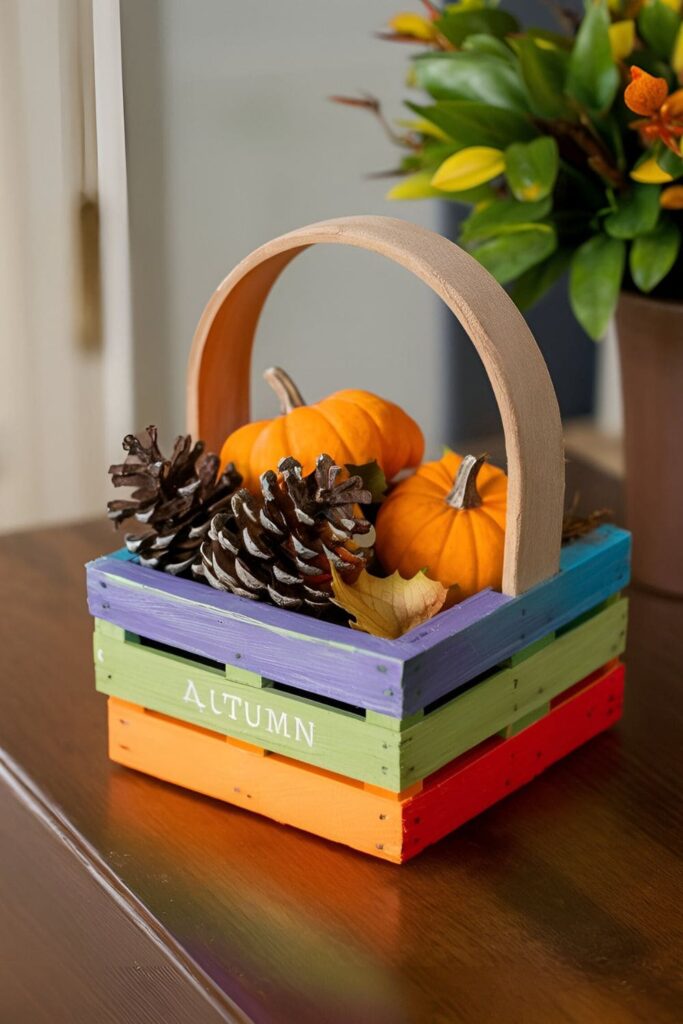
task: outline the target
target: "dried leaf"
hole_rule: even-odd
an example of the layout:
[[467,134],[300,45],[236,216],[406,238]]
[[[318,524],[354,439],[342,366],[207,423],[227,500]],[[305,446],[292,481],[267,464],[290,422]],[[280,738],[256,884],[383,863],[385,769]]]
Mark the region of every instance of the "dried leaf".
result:
[[590,533],[599,526],[613,520],[613,512],[608,509],[598,509],[585,516],[578,514],[577,510],[578,502],[578,494],[574,499],[572,506],[564,513],[562,532],[562,543],[566,544]]
[[352,616],[351,627],[387,639],[395,639],[437,614],[444,605],[449,591],[440,583],[430,580],[424,572],[419,572],[410,580],[403,579],[397,571],[388,578],[374,577],[364,570],[353,584],[344,581],[332,566],[333,588],[336,604]]

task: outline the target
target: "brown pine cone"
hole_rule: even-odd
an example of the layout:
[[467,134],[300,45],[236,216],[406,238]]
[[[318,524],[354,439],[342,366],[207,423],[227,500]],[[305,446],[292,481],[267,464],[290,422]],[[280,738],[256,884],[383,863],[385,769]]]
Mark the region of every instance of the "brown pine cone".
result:
[[269,600],[281,607],[318,614],[333,611],[330,563],[349,581],[353,581],[369,561],[374,530],[357,506],[370,503],[371,495],[357,475],[337,483],[342,470],[325,454],[318,457],[315,471],[304,478],[301,464],[291,457],[283,459],[278,465],[279,475],[270,470],[262,475],[260,496],[241,488],[231,499],[231,512],[215,515],[208,538],[201,546],[201,563],[192,568],[196,575],[203,575],[213,587],[255,600]]
[[157,427],[151,426],[137,436],[130,434],[124,438],[123,447],[128,454],[123,464],[112,465],[109,470],[114,486],[135,488],[129,498],[109,501],[107,514],[117,527],[126,520],[133,519],[149,528],[141,534],[129,534],[124,538],[128,550],[138,555],[141,564],[175,574],[183,573],[200,558],[200,545],[208,534],[212,518],[217,514],[230,509],[230,499],[243,480],[231,463],[218,479],[219,459],[217,455],[204,452],[204,443],[199,441],[193,446],[189,435],[177,437],[170,458],[165,458],[157,445]]

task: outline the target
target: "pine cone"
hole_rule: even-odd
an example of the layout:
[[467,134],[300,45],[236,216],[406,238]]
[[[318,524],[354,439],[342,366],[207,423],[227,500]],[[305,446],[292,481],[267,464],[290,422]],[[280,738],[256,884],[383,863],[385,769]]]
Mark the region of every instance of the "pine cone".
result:
[[230,499],[243,480],[231,463],[217,480],[219,461],[218,455],[204,453],[204,443],[199,441],[192,447],[190,435],[177,437],[170,459],[165,458],[158,447],[156,426],[151,426],[137,436],[130,434],[124,438],[123,447],[128,454],[123,464],[111,466],[109,470],[114,486],[136,488],[128,499],[109,501],[108,516],[117,526],[131,518],[151,528],[140,535],[129,534],[124,538],[128,550],[139,555],[140,564],[160,569],[175,575],[182,573],[200,558],[200,545],[208,534],[213,515],[230,509]]
[[231,499],[231,513],[217,514],[212,521],[208,538],[202,545],[200,563],[192,568],[195,574],[204,576],[212,586],[255,600],[269,600],[283,608],[319,614],[333,611],[330,562],[350,583],[356,578],[373,553],[369,546],[360,546],[352,538],[364,535],[370,543],[374,529],[355,506],[370,503],[371,493],[363,489],[361,478],[356,476],[337,482],[341,470],[327,454],[318,457],[315,471],[304,478],[301,464],[291,457],[283,459],[278,466],[280,476],[271,470],[261,476],[261,495],[256,495],[245,489],[239,490]]

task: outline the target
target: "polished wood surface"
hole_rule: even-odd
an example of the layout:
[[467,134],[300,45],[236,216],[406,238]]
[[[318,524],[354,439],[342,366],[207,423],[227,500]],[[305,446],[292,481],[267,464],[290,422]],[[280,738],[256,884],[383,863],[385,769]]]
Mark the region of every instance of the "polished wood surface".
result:
[[[0,621],[2,661],[0,740],[11,770],[78,849],[89,851],[85,868],[105,895],[114,893],[134,926],[152,936],[176,971],[206,1002],[206,1021],[237,1019],[235,1007],[258,1024],[325,1024],[507,1021],[528,1024],[678,1022],[683,1018],[682,948],[680,922],[683,873],[680,860],[683,690],[683,603],[636,591],[632,592],[625,715],[618,728],[596,739],[527,787],[402,868],[385,864],[112,765],[106,760],[106,700],[95,692],[91,650],[92,623],[85,607],[84,561],[118,545],[106,524],[99,523],[29,533],[0,539]],[[18,924],[23,888],[28,922],[37,914],[31,878],[37,868],[16,874],[17,897],[0,920],[0,960],[25,941],[26,973],[32,962],[39,991],[42,956],[79,957],[72,930],[53,927],[60,943],[29,941]],[[134,943],[116,932],[93,899],[91,953],[105,972],[135,961]],[[618,488],[604,477],[569,466],[569,493],[579,487],[588,506],[619,504]],[[154,1007],[156,990],[124,981],[118,1020],[137,1020],[131,1009],[146,995]],[[8,834],[30,866],[31,824],[16,818]],[[54,840],[44,848],[45,877],[34,884],[53,889],[65,875],[50,860]],[[82,974],[67,968],[51,973],[51,986],[78,987]],[[49,1018],[56,1024],[88,1019],[62,1013],[66,995]],[[66,914],[57,901],[44,906]]]
[[212,1008],[210,992],[179,964],[166,948],[152,936],[117,898],[116,889],[106,884],[106,870],[94,878],[82,849],[73,848],[66,834],[16,779],[2,770],[0,780],[0,914],[2,943],[0,961],[0,1019],[5,1024],[54,1024],[68,1021],[77,1024],[218,1024],[225,1019],[220,1006]]

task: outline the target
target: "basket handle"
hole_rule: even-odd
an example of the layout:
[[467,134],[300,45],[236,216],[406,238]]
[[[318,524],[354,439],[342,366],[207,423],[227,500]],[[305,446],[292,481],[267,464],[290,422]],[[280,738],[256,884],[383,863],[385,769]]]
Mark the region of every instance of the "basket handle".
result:
[[509,296],[475,260],[448,239],[410,222],[379,216],[357,216],[321,222],[288,233],[255,250],[235,268],[214,292],[199,320],[191,348],[187,384],[187,429],[195,438],[202,437],[211,450],[218,450],[229,433],[249,420],[250,361],[253,340],[259,316],[270,289],[284,268],[299,253],[313,244],[345,244],[381,254],[414,273],[441,297],[463,326],[480,355],[495,394],[503,424],[508,466],[508,493],[503,582],[503,593],[517,595],[558,572],[564,499],[564,463],[562,427],[555,393],[544,360],[526,323]]

